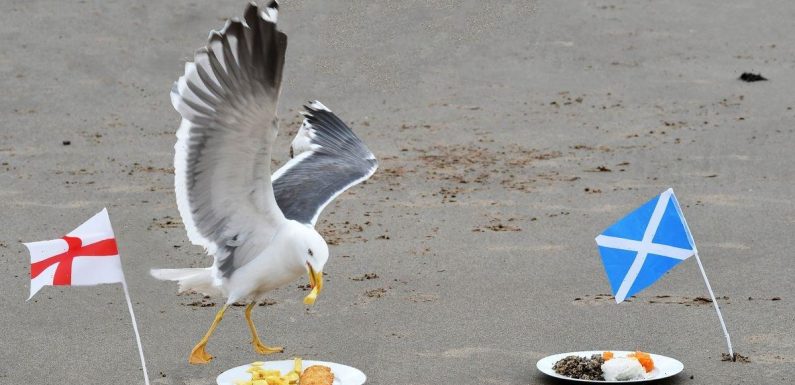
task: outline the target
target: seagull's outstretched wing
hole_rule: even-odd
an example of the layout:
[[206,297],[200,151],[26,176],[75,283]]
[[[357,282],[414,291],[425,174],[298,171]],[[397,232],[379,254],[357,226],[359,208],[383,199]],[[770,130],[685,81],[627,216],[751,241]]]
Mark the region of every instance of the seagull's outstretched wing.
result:
[[276,112],[287,42],[287,36],[276,29],[277,4],[274,0],[266,9],[260,9],[253,3],[246,8],[243,21],[235,19],[228,21],[221,31],[211,31],[207,46],[197,51],[193,62],[186,63],[184,75],[174,84],[171,94],[172,104],[182,117],[175,147],[175,185],[178,207],[190,240],[195,244],[203,246],[215,257],[215,266],[227,277],[237,268],[254,258],[259,250],[253,250],[251,239],[270,240],[278,227],[285,219],[276,203],[270,178],[271,149],[278,130]]
[[316,101],[305,107],[305,119],[291,146],[291,154],[293,158],[277,171],[272,177],[274,192],[279,206],[286,218],[314,226],[320,213],[330,201],[349,188],[369,178],[376,171],[378,164],[372,153],[347,125],[321,103]]

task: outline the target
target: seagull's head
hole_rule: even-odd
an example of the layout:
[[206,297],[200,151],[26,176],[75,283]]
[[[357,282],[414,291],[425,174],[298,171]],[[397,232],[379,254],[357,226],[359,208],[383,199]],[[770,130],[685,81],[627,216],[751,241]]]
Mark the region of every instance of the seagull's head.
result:
[[304,298],[304,303],[308,305],[313,305],[323,286],[323,268],[328,259],[329,253],[327,244],[320,234],[313,230],[310,236],[306,237],[305,248],[303,254],[311,288],[311,293]]

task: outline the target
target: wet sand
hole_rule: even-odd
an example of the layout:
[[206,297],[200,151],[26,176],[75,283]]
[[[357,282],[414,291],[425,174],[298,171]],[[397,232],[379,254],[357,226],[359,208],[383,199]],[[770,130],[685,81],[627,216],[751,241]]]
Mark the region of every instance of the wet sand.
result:
[[[265,343],[284,345],[287,352],[266,359],[306,358],[339,362],[363,369],[372,384],[554,384],[535,369],[535,361],[549,354],[587,349],[643,350],[674,357],[685,363],[685,372],[662,384],[775,384],[789,382],[795,373],[793,251],[795,132],[793,5],[789,2],[671,2],[666,4],[625,1],[535,3],[483,1],[363,2],[287,0],[280,11],[280,28],[290,35],[280,113],[282,129],[273,160],[279,165],[289,157],[287,144],[300,124],[299,109],[306,100],[319,99],[346,120],[380,159],[380,169],[370,181],[340,196],[322,215],[318,227],[332,246],[326,288],[313,308],[305,310],[301,281],[272,293],[271,301],[255,310],[255,319]],[[135,2],[6,1],[0,4],[0,117],[0,190],[3,311],[0,315],[0,383],[143,384],[122,287],[46,288],[27,303],[29,262],[23,242],[57,238],[106,206],[110,211],[138,319],[153,384],[208,385],[225,369],[260,359],[251,349],[242,308],[231,308],[207,349],[217,358],[207,366],[189,367],[186,355],[209,325],[222,300],[175,295],[176,285],[152,279],[147,273],[151,267],[208,266],[212,260],[187,241],[173,195],[172,157],[178,118],[167,96],[186,59],[225,18],[241,14],[245,2],[179,1],[140,5]],[[693,259],[683,263],[630,302],[617,305],[605,294],[610,292],[593,238],[618,218],[670,186],[676,191],[721,305],[737,352],[750,357],[750,363],[721,362],[726,347],[713,307],[698,298],[709,296]],[[743,72],[762,73],[769,81],[748,83],[737,80]]]

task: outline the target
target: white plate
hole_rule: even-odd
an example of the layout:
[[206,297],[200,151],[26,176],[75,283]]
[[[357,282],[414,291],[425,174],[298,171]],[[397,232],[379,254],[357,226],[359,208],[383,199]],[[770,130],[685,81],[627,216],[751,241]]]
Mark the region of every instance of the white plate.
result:
[[623,357],[630,353],[635,353],[630,351],[602,350],[597,351],[582,351],[557,354],[545,357],[537,362],[537,368],[543,373],[553,377],[573,381],[589,383],[625,383],[644,382],[661,379],[673,376],[681,372],[685,366],[679,361],[670,357],[654,354],[650,354],[654,364],[654,368],[651,372],[646,374],[646,379],[627,381],[604,381],[576,379],[559,374],[554,371],[553,367],[556,362],[568,356],[572,355],[590,358],[594,354],[601,354],[605,351],[612,351],[616,357]]
[[[302,360],[303,369],[313,365],[321,365],[329,367],[334,375],[334,380],[333,385],[361,385],[365,383],[366,377],[364,373],[357,369],[349,366],[330,362],[307,360]],[[217,377],[217,381],[218,385],[234,385],[235,381],[240,380],[250,380],[251,374],[245,371],[251,367],[250,363],[227,370]],[[284,374],[294,369],[294,360],[282,360],[280,361],[267,361],[260,367],[270,370],[278,370]]]

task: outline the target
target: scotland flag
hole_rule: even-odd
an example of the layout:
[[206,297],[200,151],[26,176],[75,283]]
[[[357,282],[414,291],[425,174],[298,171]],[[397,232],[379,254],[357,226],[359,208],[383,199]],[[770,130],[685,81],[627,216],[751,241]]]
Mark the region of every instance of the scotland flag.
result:
[[651,285],[670,269],[696,253],[696,246],[672,189],[669,189],[629,214],[597,236],[596,240],[616,302],[620,302]]

